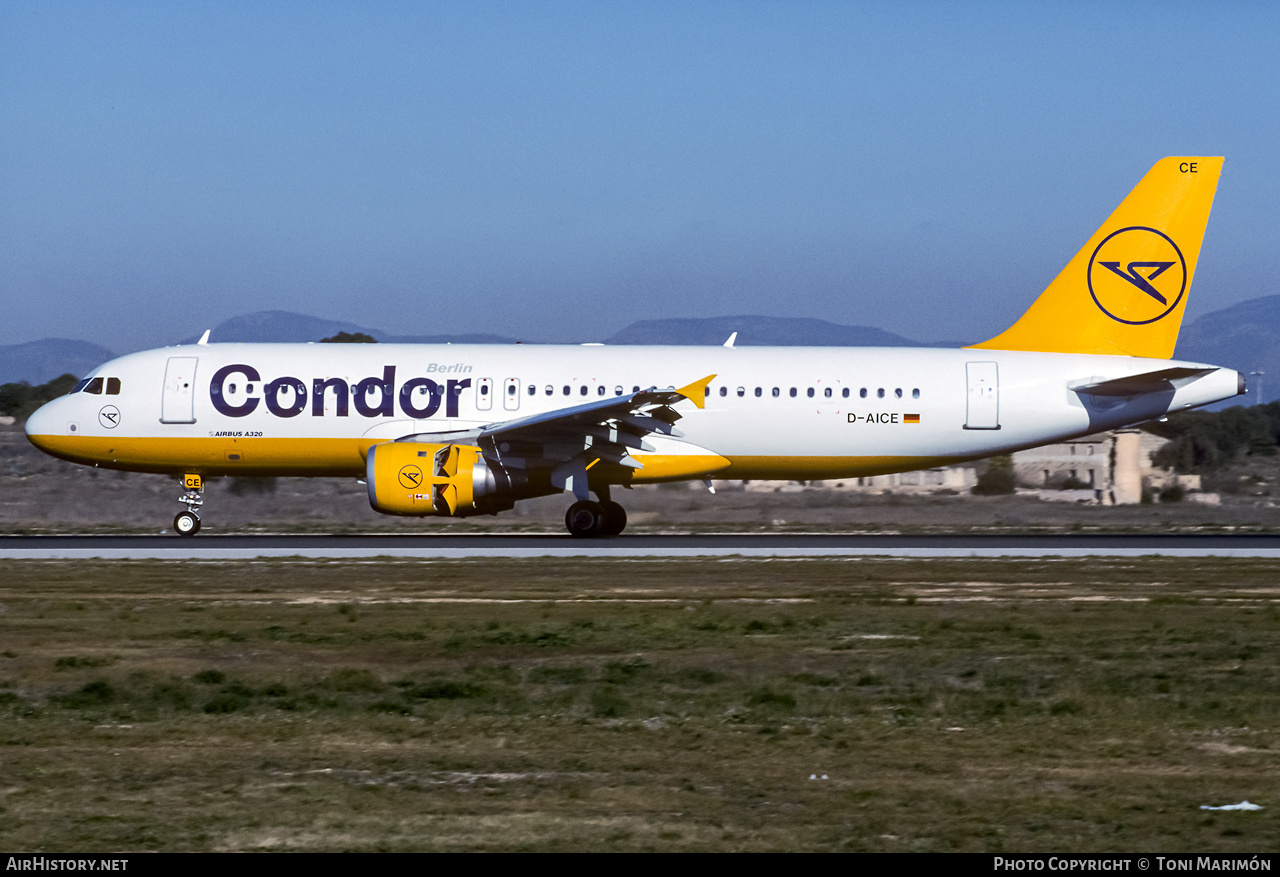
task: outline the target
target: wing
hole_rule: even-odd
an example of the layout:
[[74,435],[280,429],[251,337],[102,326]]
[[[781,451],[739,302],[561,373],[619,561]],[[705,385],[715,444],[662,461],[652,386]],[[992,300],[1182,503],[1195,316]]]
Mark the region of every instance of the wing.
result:
[[551,470],[551,483],[585,497],[587,470],[602,462],[633,469],[643,468],[643,464],[630,454],[635,450],[652,452],[656,449],[645,440],[655,434],[678,438],[682,435],[674,425],[683,417],[673,406],[685,399],[700,408],[704,407],[706,388],[716,375],[710,375],[683,388],[651,389],[488,425],[471,430],[414,434],[397,441],[477,445],[488,461],[507,470]]
[[1120,397],[1133,396],[1159,392],[1171,392],[1219,369],[1215,368],[1173,367],[1111,380],[1092,381],[1078,386],[1069,385],[1073,391],[1098,396],[1113,396]]

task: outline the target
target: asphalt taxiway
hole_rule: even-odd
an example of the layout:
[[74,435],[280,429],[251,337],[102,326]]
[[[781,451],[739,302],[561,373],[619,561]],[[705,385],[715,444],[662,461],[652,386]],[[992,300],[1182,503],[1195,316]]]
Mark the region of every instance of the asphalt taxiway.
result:
[[1280,558],[1280,535],[831,535],[825,534],[639,535],[590,540],[575,539],[566,535],[206,535],[185,538],[176,536],[0,536],[0,559],[180,559],[227,560],[281,557],[331,558],[638,557],[709,557],[722,556],[797,557],[812,556],[991,557],[1162,556]]

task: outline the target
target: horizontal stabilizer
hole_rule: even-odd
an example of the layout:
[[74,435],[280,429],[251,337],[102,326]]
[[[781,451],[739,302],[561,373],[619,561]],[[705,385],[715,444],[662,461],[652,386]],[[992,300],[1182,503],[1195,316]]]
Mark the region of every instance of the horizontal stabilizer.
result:
[[1202,368],[1174,367],[1151,372],[1071,387],[1076,392],[1099,396],[1134,396],[1158,392],[1165,392],[1185,385],[1218,370],[1217,368]]

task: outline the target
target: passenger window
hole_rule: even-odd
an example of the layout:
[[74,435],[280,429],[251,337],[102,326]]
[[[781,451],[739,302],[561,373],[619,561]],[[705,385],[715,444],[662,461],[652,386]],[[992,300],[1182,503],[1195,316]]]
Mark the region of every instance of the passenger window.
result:
[[807,395],[809,398],[813,398],[815,394],[814,388],[811,387],[807,389]]
[[545,394],[548,396],[552,396],[554,391],[553,387],[550,385],[545,386]]
[[[246,394],[252,394],[254,384],[250,383],[246,385],[245,390]],[[354,393],[356,387],[352,387]]]
[[527,394],[530,396],[536,396],[536,385],[529,385],[527,389]]
[[867,398],[868,394],[867,388],[860,388],[860,398]]
[[849,398],[850,394],[850,389],[846,387],[842,391],[842,398]]
[[780,395],[780,388],[774,387],[772,390],[772,396],[777,399]]
[[580,387],[580,395],[583,396],[587,395],[588,389],[585,384]]
[[571,392],[571,389],[569,385],[565,385],[563,388],[563,395],[569,396]]
[[233,383],[228,386],[228,392],[233,395],[236,391],[236,384]]
[[514,396],[517,392],[517,388],[515,384],[508,385],[507,391],[509,396]]
[[728,386],[721,386],[720,391],[720,397],[724,397],[728,395]]
[[763,392],[761,387],[756,387],[755,390],[755,396],[757,397],[761,397]]
[[790,390],[789,395],[794,399],[797,395],[797,388],[793,387]]
[[824,396],[827,398],[831,398],[833,394],[832,388],[826,388],[824,391]]
[[606,393],[606,387],[603,385],[599,385],[598,390],[598,395],[603,397]]
[[623,395],[624,391],[623,387],[619,385],[620,386],[615,386],[615,396],[619,396]]
[[896,398],[902,398],[903,394],[901,387],[894,390]]
[[104,379],[101,377],[94,377],[89,383],[84,392],[97,395],[101,395],[103,391],[103,387]]
[[912,390],[912,399],[920,399],[920,389],[916,388]]
[[638,385],[634,386],[633,385],[632,393],[636,393],[640,392],[640,388]]
[[489,385],[482,383],[480,387],[481,396],[487,396],[489,391]]
[[877,391],[877,398],[885,398],[885,389],[880,387]]
[[745,397],[746,392],[744,387],[737,387],[737,395],[740,397]]

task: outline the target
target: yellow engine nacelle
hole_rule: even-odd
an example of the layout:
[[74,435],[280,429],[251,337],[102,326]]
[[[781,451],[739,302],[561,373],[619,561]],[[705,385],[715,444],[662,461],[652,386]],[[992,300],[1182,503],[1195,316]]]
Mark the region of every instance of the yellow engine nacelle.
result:
[[497,478],[477,447],[406,442],[387,442],[370,447],[366,461],[367,488],[371,506],[380,513],[407,516],[459,516],[488,513],[511,507],[512,502],[500,496],[499,483],[502,479]]

